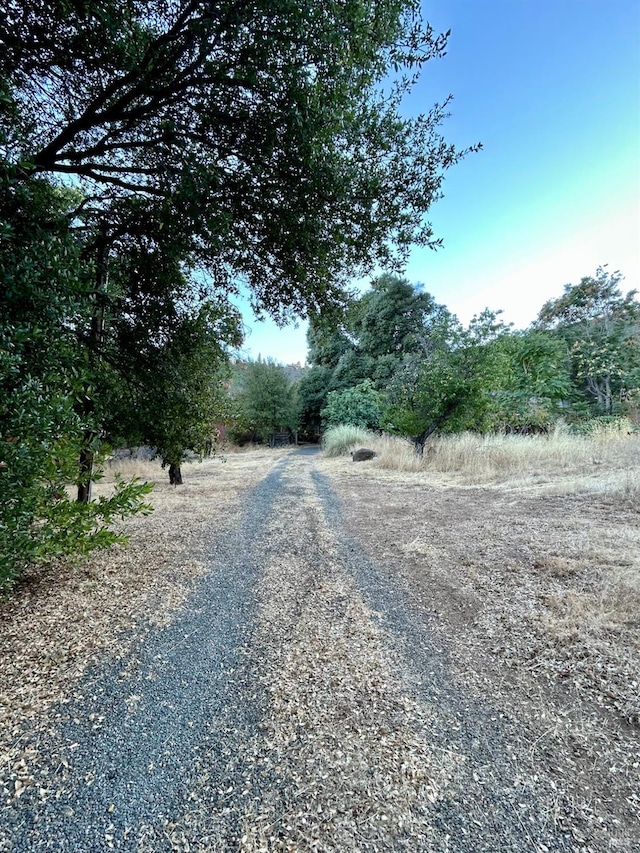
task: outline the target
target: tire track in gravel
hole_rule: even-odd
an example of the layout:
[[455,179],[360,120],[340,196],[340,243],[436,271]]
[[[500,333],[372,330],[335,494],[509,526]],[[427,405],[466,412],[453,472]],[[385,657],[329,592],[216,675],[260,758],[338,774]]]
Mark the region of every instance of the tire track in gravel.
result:
[[[525,851],[585,853],[587,849],[573,839],[569,826],[563,824],[563,812],[553,781],[531,765],[531,756],[522,751],[521,742],[511,743],[509,721],[500,710],[468,696],[449,674],[448,661],[456,650],[444,648],[430,632],[423,613],[413,603],[406,588],[384,564],[374,563],[365,557],[357,542],[344,531],[340,502],[325,475],[314,469],[311,474],[329,525],[337,532],[338,551],[346,572],[352,577],[366,605],[375,613],[378,625],[386,635],[399,679],[410,697],[431,710],[429,726],[422,732],[434,754],[444,753],[457,756],[456,772],[443,796],[434,805],[430,818],[436,831],[435,846],[429,849],[458,851],[462,853],[518,853]],[[434,536],[445,535],[445,531],[434,531]]]
[[471,853],[580,850],[554,823],[557,804],[544,779],[533,786],[518,776],[519,755],[511,755],[508,733],[496,712],[464,698],[447,673],[447,655],[435,642],[395,578],[365,558],[357,543],[344,532],[339,501],[326,478],[313,468],[313,454],[300,451],[279,461],[248,497],[248,509],[233,532],[213,544],[209,571],[177,622],[146,637],[125,661],[89,674],[82,703],[57,709],[63,724],[38,744],[41,756],[48,755],[38,780],[3,811],[0,850],[20,852],[48,850],[83,853],[113,849],[138,853],[228,851],[241,853],[398,851]]
[[[33,784],[1,812],[0,850],[21,853],[40,851],[174,850],[186,845],[185,838],[195,833],[206,850],[238,849],[237,830],[241,810],[242,768],[238,766],[241,743],[251,736],[261,716],[262,699],[247,663],[255,606],[254,588],[264,561],[262,553],[267,534],[272,496],[278,493],[285,460],[280,461],[249,495],[246,512],[233,531],[219,538],[212,546],[211,567],[177,621],[136,643],[127,658],[88,674],[81,687],[82,700],[56,709],[52,716],[58,720],[49,735],[41,735],[37,747],[42,762]],[[193,832],[188,818],[196,808],[192,792],[202,790],[205,783],[208,797],[208,820]]]

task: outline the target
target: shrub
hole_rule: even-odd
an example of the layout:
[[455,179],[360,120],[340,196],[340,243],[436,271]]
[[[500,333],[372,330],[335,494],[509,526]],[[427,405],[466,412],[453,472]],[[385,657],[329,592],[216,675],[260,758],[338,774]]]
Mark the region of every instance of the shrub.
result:
[[363,428],[376,428],[380,426],[381,412],[380,396],[369,379],[360,384],[342,391],[332,391],[327,396],[327,404],[321,413],[325,425],[330,428],[342,425],[350,425]]
[[57,378],[58,388],[53,382],[20,373],[23,364],[19,351],[19,335],[9,338],[6,327],[0,330],[0,388],[5,391],[0,400],[0,590],[10,587],[27,567],[109,546],[124,539],[107,527],[113,519],[150,509],[141,499],[152,487],[141,482],[118,483],[113,495],[88,504],[76,503],[66,489],[78,483],[78,457],[83,443],[86,425],[74,410],[72,400],[61,379]]

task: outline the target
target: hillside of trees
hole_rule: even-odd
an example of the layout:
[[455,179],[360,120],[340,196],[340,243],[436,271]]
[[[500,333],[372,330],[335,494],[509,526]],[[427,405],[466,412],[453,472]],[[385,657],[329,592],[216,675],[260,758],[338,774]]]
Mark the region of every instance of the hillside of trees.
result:
[[565,286],[562,296],[543,305],[535,321],[524,331],[503,324],[499,312],[484,311],[465,328],[445,306],[440,305],[422,288],[393,273],[379,276],[365,294],[351,300],[345,311],[313,315],[308,332],[308,367],[298,371],[272,361],[236,362],[229,388],[227,431],[232,441],[266,441],[271,433],[284,430],[313,442],[328,428],[347,424],[411,438],[419,454],[431,434],[468,431],[527,435],[548,432],[559,418],[577,431],[587,431],[594,423],[625,418],[632,429],[640,426],[640,306],[635,291],[621,292],[622,274],[599,268],[594,275]]

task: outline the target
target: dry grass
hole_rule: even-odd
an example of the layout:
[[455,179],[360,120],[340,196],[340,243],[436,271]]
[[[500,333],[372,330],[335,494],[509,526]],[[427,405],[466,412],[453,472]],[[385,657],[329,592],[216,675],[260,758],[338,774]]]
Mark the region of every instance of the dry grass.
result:
[[408,447],[391,439],[370,441],[380,456],[371,462],[354,464],[349,458],[323,459],[320,464],[340,490],[348,519],[370,556],[394,569],[421,603],[432,625],[455,651],[455,668],[469,688],[518,714],[536,757],[552,766],[558,788],[570,796],[585,830],[601,840],[592,849],[635,849],[629,841],[614,841],[619,826],[634,824],[640,800],[640,437],[603,432],[585,438],[558,434],[548,437],[483,439],[471,436],[438,439],[426,459],[415,462]]
[[[584,491],[622,496],[640,502],[640,433],[630,433],[625,429],[600,429],[587,436],[571,434],[561,426],[548,436],[525,436],[479,435],[470,433],[432,438],[427,444],[423,457],[417,456],[410,441],[391,436],[379,436],[373,433],[359,435],[355,442],[341,448],[343,455],[359,443],[365,444],[379,454],[370,466],[384,471],[438,478],[440,484],[508,486],[519,488],[541,488],[548,493],[569,494]],[[336,456],[332,449],[328,456]]]
[[[429,577],[450,586],[466,608],[480,608],[484,633],[497,639],[493,646],[508,649],[512,666],[535,655],[535,671],[553,681],[559,672],[593,694],[598,703],[612,705],[628,720],[640,722],[640,435],[614,429],[600,429],[587,436],[572,435],[561,428],[548,436],[519,437],[462,435],[441,437],[429,444],[422,459],[415,457],[411,444],[398,438],[370,436],[370,444],[380,455],[373,461],[355,464],[345,458],[323,460],[322,466],[336,478],[351,481],[354,496],[363,497],[362,481],[370,483],[371,493],[361,522],[375,541],[382,533],[372,530],[367,518],[384,519],[388,539],[398,539],[404,555],[422,563],[425,583]],[[386,507],[381,516],[372,511],[371,500],[384,504],[395,493],[403,507],[399,518]]]
[[[388,540],[401,542],[402,553],[421,560],[427,577],[436,574],[472,601],[484,600],[491,620],[500,612],[500,622],[511,624],[510,648],[528,645],[532,638],[522,631],[523,623],[535,631],[543,659],[547,655],[550,669],[570,646],[579,660],[592,662],[592,683],[630,719],[640,721],[640,691],[625,688],[625,679],[638,677],[640,606],[640,436],[606,432],[583,438],[560,433],[547,437],[480,437],[467,435],[439,438],[425,459],[416,459],[407,444],[392,438],[371,438],[379,456],[370,462],[355,464],[343,457],[321,462],[328,474],[350,483],[353,497],[361,500],[367,491],[364,526],[375,540],[379,537],[365,521],[366,516],[385,521]],[[380,515],[372,510],[373,499],[384,505],[393,493],[402,506],[397,515],[386,507]],[[608,687],[598,673],[602,670],[610,680]]]
[[[182,470],[186,487],[210,479],[212,470],[216,470],[217,466],[231,463],[233,470],[225,473],[220,479],[225,488],[235,482],[241,486],[247,474],[254,483],[259,471],[263,473],[274,461],[288,452],[287,448],[272,450],[260,445],[248,444],[241,447],[228,445],[223,447],[216,456],[200,460],[195,458],[182,464]],[[118,459],[112,458],[103,465],[103,477],[96,487],[96,495],[107,484],[113,484],[118,476],[127,480],[135,478],[154,483],[158,487],[168,486],[168,468],[163,469],[160,460],[124,456]]]
[[322,444],[325,455],[331,458],[349,454],[354,449],[360,446],[366,445],[369,440],[375,435],[362,428],[351,425],[341,425],[330,429],[324,435]]

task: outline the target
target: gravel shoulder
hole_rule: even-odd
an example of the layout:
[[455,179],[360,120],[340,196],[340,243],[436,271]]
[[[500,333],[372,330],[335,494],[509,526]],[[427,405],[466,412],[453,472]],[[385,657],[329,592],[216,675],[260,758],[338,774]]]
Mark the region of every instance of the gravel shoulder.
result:
[[[638,848],[633,816],[638,790],[638,730],[614,715],[615,703],[599,709],[609,741],[617,741],[627,772],[613,795],[601,793],[613,781],[597,782],[603,767],[569,752],[564,732],[577,732],[575,701],[554,694],[551,686],[513,663],[520,658],[489,654],[498,634],[478,640],[480,606],[464,583],[453,593],[416,545],[411,555],[403,546],[421,541],[411,523],[400,540],[390,523],[389,490],[373,474],[328,466],[315,451],[296,451],[262,468],[263,477],[229,505],[224,525],[199,539],[198,571],[173,608],[157,624],[130,624],[118,654],[96,653],[56,700],[20,720],[7,744],[0,851],[72,850],[175,851],[495,851],[632,851]],[[398,485],[397,502],[412,514],[413,498]],[[443,538],[435,521],[430,536]],[[585,784],[591,785],[589,812]]]

